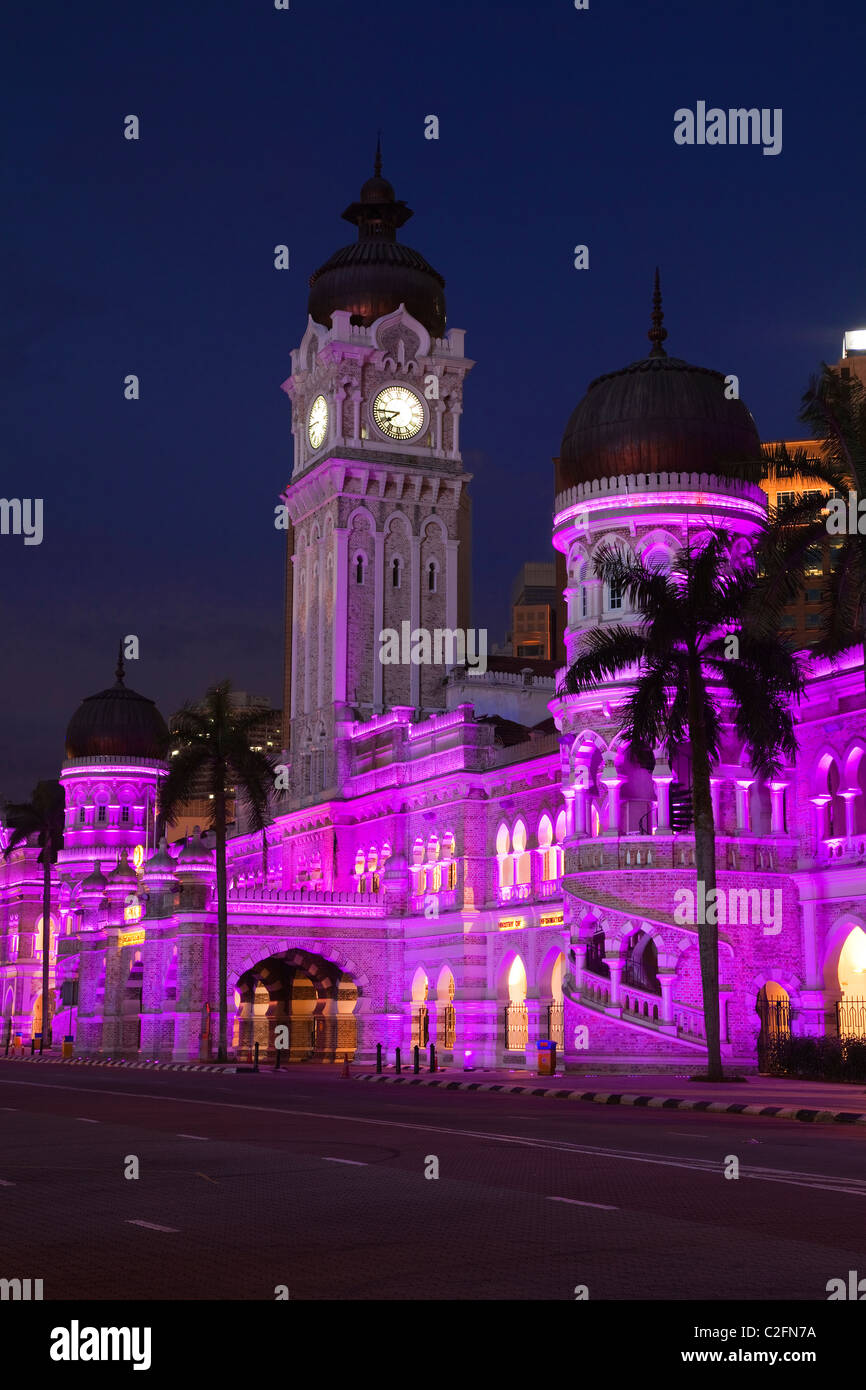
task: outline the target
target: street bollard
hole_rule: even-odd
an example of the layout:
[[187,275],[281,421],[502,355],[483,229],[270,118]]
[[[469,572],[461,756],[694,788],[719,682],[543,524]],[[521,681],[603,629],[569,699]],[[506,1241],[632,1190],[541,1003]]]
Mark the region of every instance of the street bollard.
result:
[[432,1074],[437,1071],[435,1045],[432,1042],[430,1045],[429,1070]]
[[399,1074],[401,1071],[401,1051],[398,1046],[395,1050],[395,1073]]
[[31,1058],[34,1054],[35,1046],[35,1037],[31,1037],[31,1043],[30,1050]]
[[413,1062],[413,1073],[418,1074],[420,1070],[420,1049],[418,1044],[414,1045]]
[[274,1069],[278,1071],[280,1069],[281,1049],[278,1048],[275,1050],[276,1054],[275,1066]]
[[255,1042],[254,1047],[254,1054],[253,1071],[258,1074],[259,1071],[259,1056],[260,1046],[259,1042]]
[[[378,1043],[376,1046],[376,1073],[381,1074],[383,1069],[382,1062],[382,1044]],[[7,1051],[8,1049],[8,1043],[7,1045]]]

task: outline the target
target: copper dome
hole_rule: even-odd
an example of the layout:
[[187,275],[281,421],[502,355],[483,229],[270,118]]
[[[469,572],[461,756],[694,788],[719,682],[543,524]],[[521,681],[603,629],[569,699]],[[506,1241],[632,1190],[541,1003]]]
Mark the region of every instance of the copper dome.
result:
[[334,310],[348,310],[354,323],[368,326],[378,318],[397,309],[401,303],[436,339],[445,333],[445,281],[420,253],[396,240],[396,232],[413,214],[404,201],[395,199],[393,186],[381,176],[381,155],[377,152],[374,176],[363,185],[360,198],[343,212],[342,217],[358,227],[358,241],[336,251],[310,278],[309,313],[313,320],[329,328]]
[[653,323],[649,336],[654,345],[649,355],[615,372],[596,377],[570,417],[562,441],[559,462],[559,486],[566,487],[601,478],[673,471],[725,474],[727,466],[760,459],[761,447],[756,425],[744,402],[726,396],[726,378],[722,373],[667,356],[662,344],[667,332],[662,326],[661,297],[656,283]]
[[169,739],[168,729],[154,702],[125,687],[122,660],[117,669],[116,685],[84,699],[68,725],[66,736],[66,759],[101,757],[163,759],[166,755]]

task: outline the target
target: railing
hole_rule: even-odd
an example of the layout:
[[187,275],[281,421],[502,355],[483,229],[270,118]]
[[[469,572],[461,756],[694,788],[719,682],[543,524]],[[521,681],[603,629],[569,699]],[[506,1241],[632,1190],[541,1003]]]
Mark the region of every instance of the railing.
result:
[[674,1006],[675,1012],[675,1020],[679,1034],[690,1038],[705,1040],[706,1034],[703,1011],[684,1004],[677,1004]]
[[453,1049],[455,1045],[456,1033],[456,1013],[453,1005],[447,1005],[441,1012],[439,1036],[439,1047],[445,1049]]
[[661,1023],[661,1007],[659,995],[645,989],[637,988],[631,983],[621,989],[620,1001],[624,1017],[628,1016],[649,1023]]
[[846,998],[836,1002],[835,1006],[837,1034],[840,1039],[866,1039],[866,1000]]
[[761,1022],[761,1028],[757,1041],[757,1051],[759,1072],[782,1072],[784,1068],[783,1061],[779,1054],[784,1044],[788,1042],[791,1036],[790,1015],[790,1002],[789,998],[769,999],[762,997],[763,990],[758,998],[757,1009]]
[[510,1051],[524,1051],[528,1048],[529,1040],[528,1010],[526,1004],[509,1004],[505,1010],[505,1050]]
[[421,1005],[414,1009],[412,1015],[412,1046],[427,1047],[429,1039],[429,1016],[427,1006]]
[[548,1040],[555,1042],[560,1052],[564,1047],[564,1007],[562,1003],[552,1003],[547,1006],[547,1036]]
[[862,859],[866,854],[866,835],[861,834],[850,837],[835,837],[831,839],[827,839],[819,841],[818,857],[823,860],[837,861]]
[[515,885],[500,885],[498,891],[498,899],[502,903],[528,900],[532,894],[532,886],[529,882]]

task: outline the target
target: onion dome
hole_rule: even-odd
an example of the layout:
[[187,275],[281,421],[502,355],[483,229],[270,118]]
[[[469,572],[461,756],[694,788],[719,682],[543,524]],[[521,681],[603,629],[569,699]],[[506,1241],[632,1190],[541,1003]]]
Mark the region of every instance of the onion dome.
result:
[[309,314],[317,322],[329,328],[334,310],[350,311],[352,323],[366,326],[405,303],[406,310],[427,328],[433,338],[441,338],[445,330],[445,281],[420,253],[396,240],[396,232],[413,214],[404,201],[396,199],[392,185],[382,177],[381,152],[378,144],[373,177],[363,184],[359,200],[346,208],[341,217],[358,227],[358,241],[338,250],[310,277]]
[[128,862],[127,850],[125,848],[120,851],[117,866],[108,878],[111,885],[134,889],[138,887],[138,877],[133,867]]
[[673,471],[742,476],[741,464],[761,458],[761,445],[755,422],[743,401],[727,398],[725,374],[668,356],[663,345],[668,333],[664,326],[658,270],[654,288],[650,354],[620,370],[597,377],[571,415],[565,430],[559,456],[559,486],[563,488],[598,479]]
[[80,882],[78,893],[80,899],[89,898],[98,901],[104,896],[108,881],[101,871],[100,865],[97,860],[91,873]]
[[153,760],[164,760],[169,742],[169,733],[166,724],[153,701],[127,688],[124,683],[124,665],[121,651],[118,658],[115,685],[85,699],[69,723],[66,735],[66,759],[84,759],[98,757],[126,758],[131,757]]
[[214,852],[205,844],[201,834],[200,826],[196,825],[191,836],[187,840],[177,859],[175,866],[176,872],[180,874],[191,873],[212,872],[214,865]]
[[157,889],[176,881],[176,861],[168,850],[165,836],[160,838],[159,848],[145,863],[142,876],[144,884],[150,889]]

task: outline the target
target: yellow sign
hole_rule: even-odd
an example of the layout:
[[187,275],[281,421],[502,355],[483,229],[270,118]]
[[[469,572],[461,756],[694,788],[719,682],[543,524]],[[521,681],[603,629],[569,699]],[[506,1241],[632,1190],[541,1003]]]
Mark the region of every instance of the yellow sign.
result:
[[564,924],[564,911],[560,911],[540,915],[539,926],[546,927],[560,926]]
[[119,933],[117,940],[119,949],[129,946],[133,946],[141,944],[145,941],[146,936],[146,932],[143,928],[138,930]]
[[124,909],[124,922],[134,922],[139,920],[143,914],[142,906],[140,902],[136,901],[127,904]]
[[499,926],[500,930],[522,929],[525,925],[525,918],[520,917],[510,918],[500,919]]

